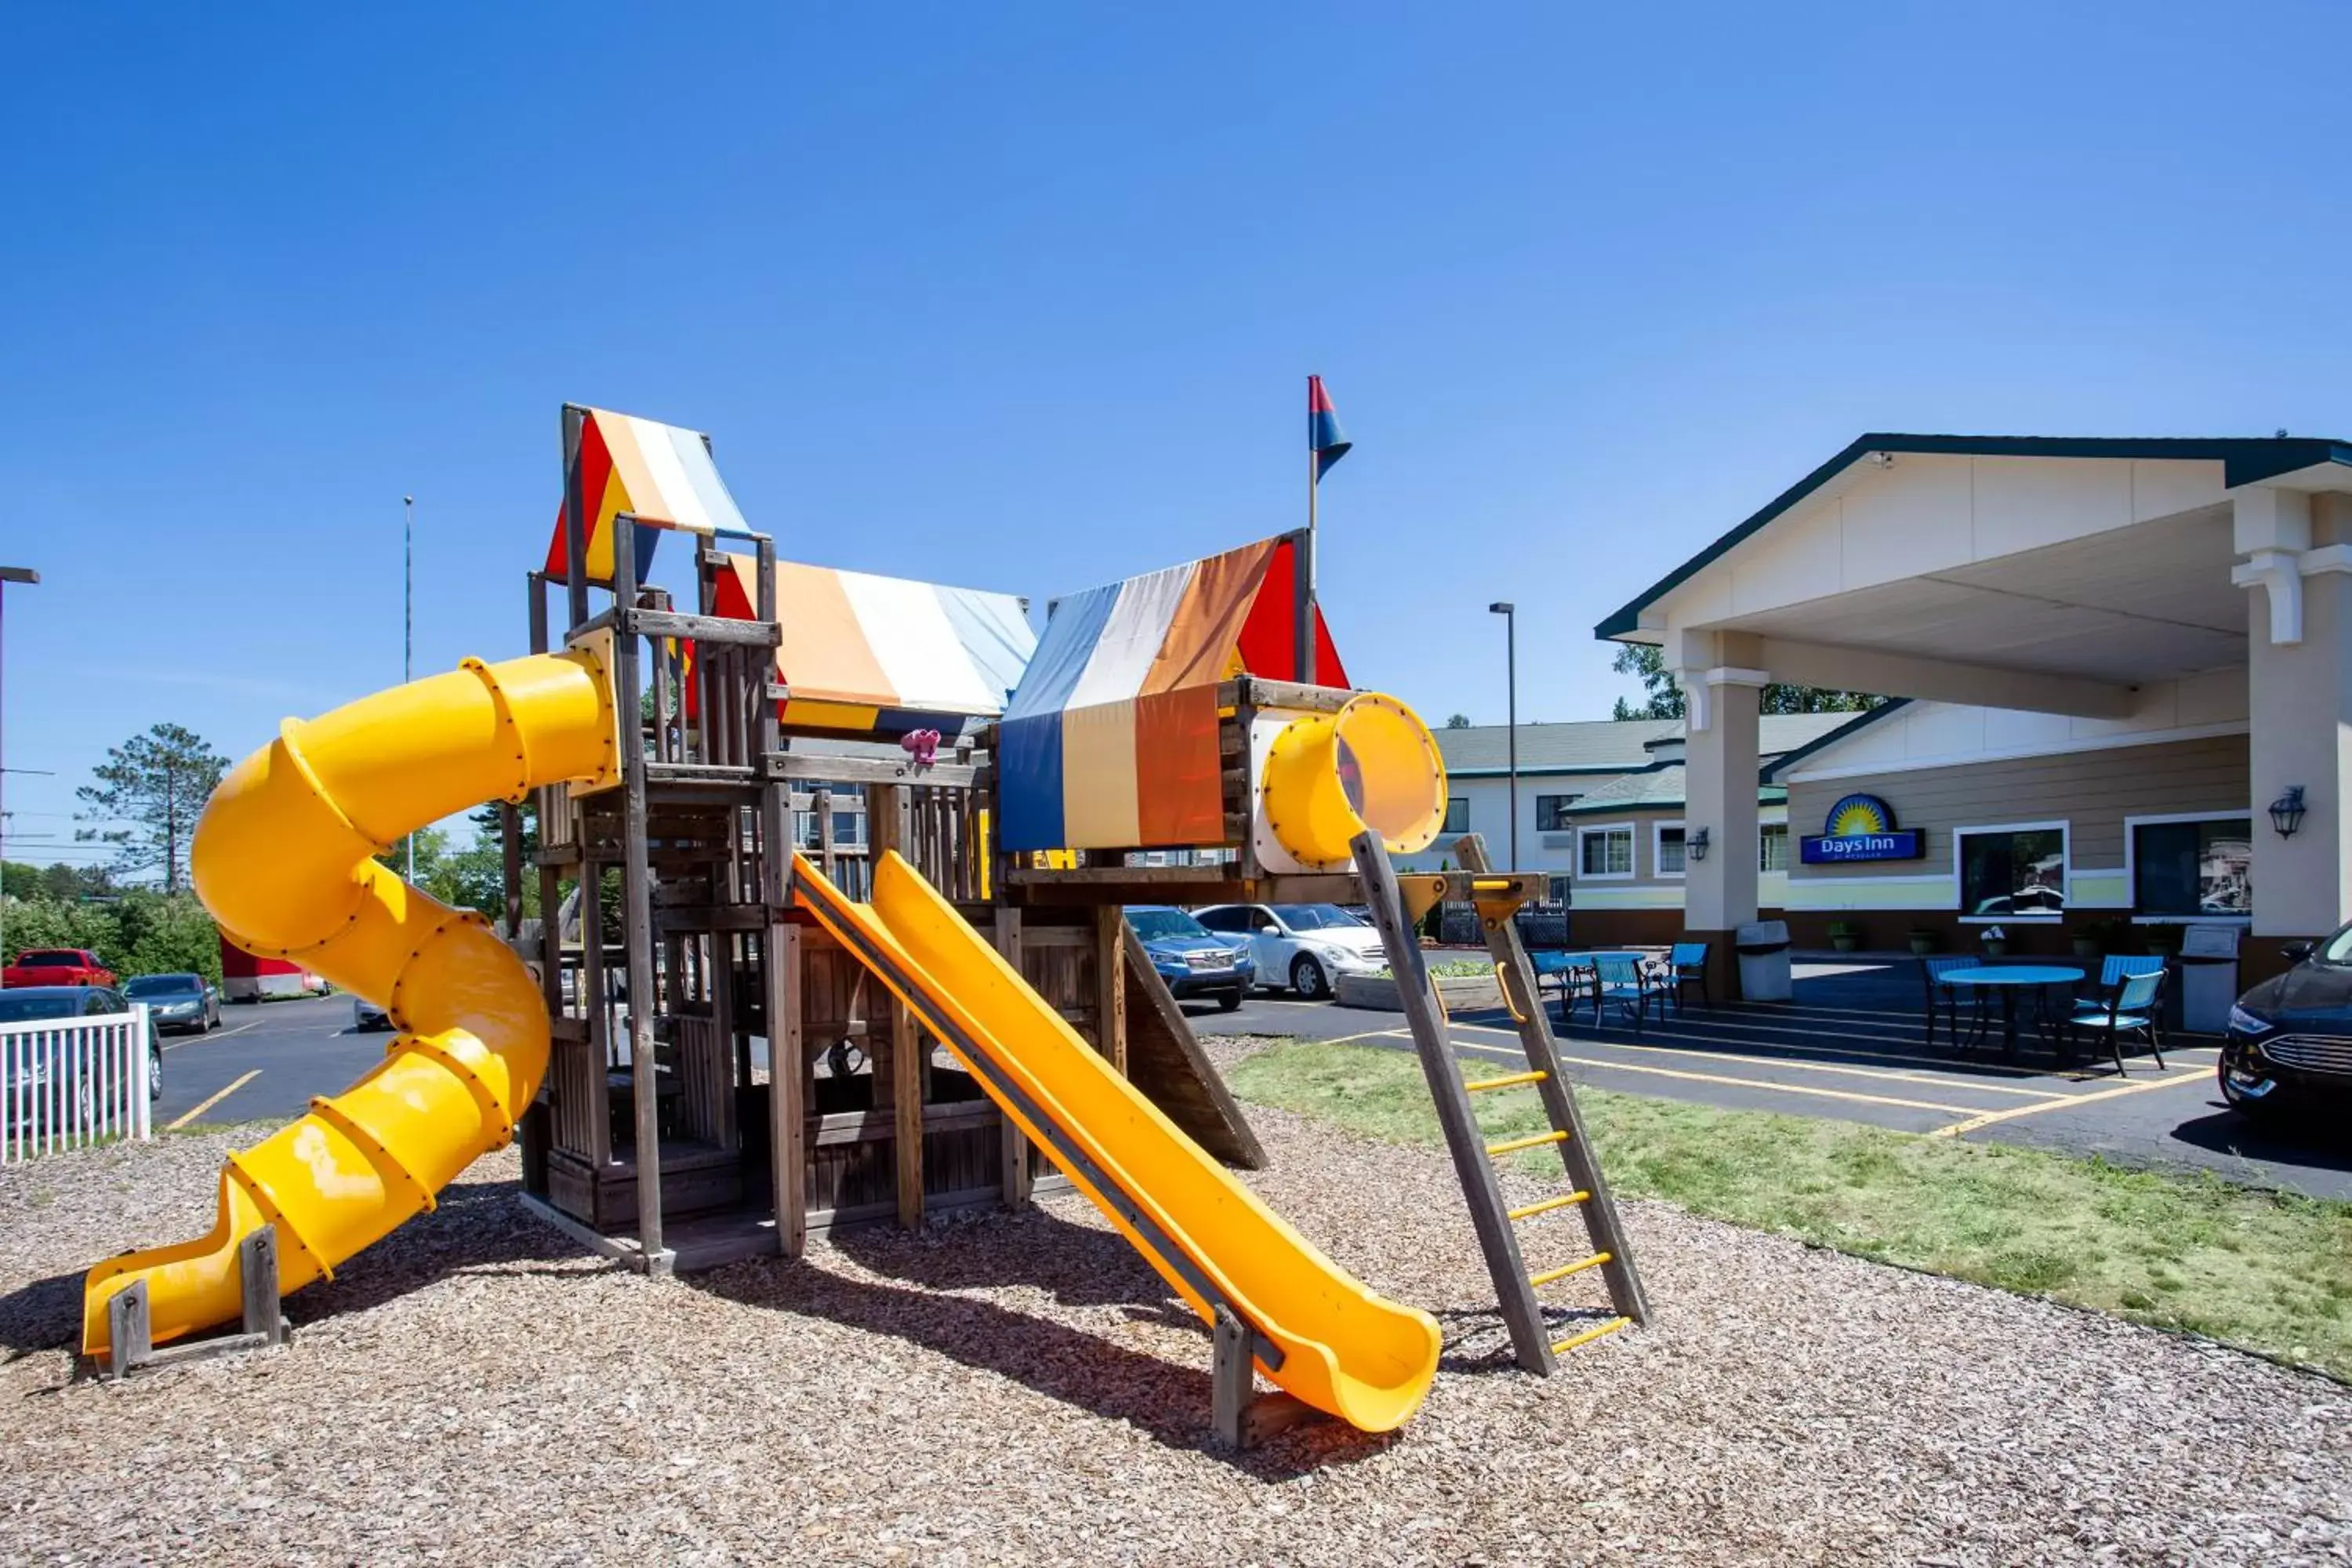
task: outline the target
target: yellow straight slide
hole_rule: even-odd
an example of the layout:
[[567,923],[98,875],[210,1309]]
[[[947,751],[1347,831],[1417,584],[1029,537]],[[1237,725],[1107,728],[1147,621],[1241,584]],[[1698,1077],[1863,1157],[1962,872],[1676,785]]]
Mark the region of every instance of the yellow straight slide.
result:
[[486,665],[479,661],[357,701],[307,722],[287,720],[274,743],[245,760],[224,779],[195,829],[191,863],[195,889],[230,939],[254,953],[287,958],[386,1008],[398,1032],[383,1063],[340,1097],[314,1100],[310,1114],[226,1163],[215,1228],[198,1240],[121,1257],[92,1268],[86,1280],[83,1351],[95,1357],[108,1351],[110,1299],[139,1279],[148,1282],[152,1339],[158,1343],[240,1318],[239,1241],[264,1223],[277,1226],[280,1293],[295,1291],[435,1203],[435,1194],[483,1152],[504,1145],[546,1070],[551,1029],[541,994],[528,970],[477,912],[454,910],[410,887],[373,857],[413,830],[496,796],[518,800],[540,784],[611,784],[618,776],[617,731],[605,667],[594,652],[580,649]]
[[1194,1310],[1209,1320],[1219,1299],[1257,1331],[1257,1363],[1277,1384],[1307,1403],[1370,1432],[1397,1428],[1418,1408],[1433,1379],[1441,1348],[1439,1327],[1428,1314],[1378,1296],[1287,1226],[1123,1079],[901,857],[887,853],[876,871],[873,904],[852,903],[807,860],[795,856],[795,900],[842,942],[946,1044],[997,1103],[1104,1212]]

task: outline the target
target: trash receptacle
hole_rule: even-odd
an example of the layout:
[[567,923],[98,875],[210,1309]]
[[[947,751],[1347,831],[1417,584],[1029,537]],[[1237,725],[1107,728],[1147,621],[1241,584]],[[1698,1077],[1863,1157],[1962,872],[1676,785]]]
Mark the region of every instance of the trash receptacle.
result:
[[1789,1001],[1793,994],[1788,926],[1784,921],[1772,921],[1739,925],[1735,933],[1741,997],[1748,1001]]
[[2179,960],[2180,970],[2180,1027],[2189,1032],[2220,1036],[2226,1032],[2230,1010],[2241,994],[2238,951],[2242,931],[2237,926],[2201,924],[2189,926],[2183,933]]

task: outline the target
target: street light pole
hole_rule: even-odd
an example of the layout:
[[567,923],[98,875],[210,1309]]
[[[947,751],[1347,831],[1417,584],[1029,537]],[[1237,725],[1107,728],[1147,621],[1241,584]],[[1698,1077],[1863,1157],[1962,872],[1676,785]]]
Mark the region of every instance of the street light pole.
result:
[[1515,605],[1509,602],[1496,602],[1489,605],[1489,612],[1505,616],[1507,625],[1507,697],[1509,827],[1508,836],[1509,867],[1514,872],[1521,868],[1519,854],[1518,772],[1517,755],[1516,685],[1516,626]]
[[[37,571],[27,567],[0,566],[0,656],[5,653],[5,584],[38,585],[40,580]],[[0,796],[4,796],[5,770],[5,675],[0,673]],[[0,798],[0,863],[5,860],[5,798]],[[0,962],[5,962],[6,952],[4,936],[0,936]],[[5,921],[5,896],[0,896],[0,921]]]
[[[413,679],[413,495],[404,495],[404,685]],[[415,877],[415,835],[412,832],[406,839],[405,879],[413,884]]]

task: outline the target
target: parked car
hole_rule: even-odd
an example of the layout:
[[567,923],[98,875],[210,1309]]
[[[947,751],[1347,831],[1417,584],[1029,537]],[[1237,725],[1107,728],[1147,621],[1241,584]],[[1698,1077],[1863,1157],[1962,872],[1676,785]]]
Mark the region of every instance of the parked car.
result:
[[1386,952],[1377,929],[1336,904],[1262,904],[1217,906],[1196,911],[1198,921],[1213,933],[1249,937],[1255,973],[1263,984],[1285,985],[1305,999],[1329,997],[1334,978],[1341,973],[1369,973],[1387,965]]
[[[131,1003],[120,993],[108,986],[57,985],[11,987],[0,993],[0,1024],[101,1016],[129,1012]],[[152,1011],[147,1034],[150,1066],[150,1100],[162,1098],[163,1056]],[[0,1099],[12,1098],[4,1091],[14,1089],[14,1084],[0,1085]]]
[[352,998],[353,1005],[353,1028],[364,1032],[392,1029],[393,1025],[388,1010],[383,1005],[354,994]]
[[0,988],[62,986],[115,986],[116,975],[89,950],[57,949],[32,949],[19,953],[14,962],[0,971]]
[[203,1035],[220,1024],[220,993],[199,973],[173,973],[134,977],[120,988],[128,1000],[147,1003],[154,1026],[163,1030],[190,1030]]
[[1213,997],[1223,1011],[1237,1009],[1255,977],[1249,942],[1213,934],[1191,915],[1169,906],[1138,906],[1126,909],[1126,918],[1162,980],[1176,998]]
[[2229,1104],[2245,1113],[2267,1113],[2294,1105],[2352,1092],[2352,924],[2318,943],[2292,945],[2284,951],[2296,961],[2289,970],[2246,991],[2232,1008],[2218,1070],[2221,1089]]

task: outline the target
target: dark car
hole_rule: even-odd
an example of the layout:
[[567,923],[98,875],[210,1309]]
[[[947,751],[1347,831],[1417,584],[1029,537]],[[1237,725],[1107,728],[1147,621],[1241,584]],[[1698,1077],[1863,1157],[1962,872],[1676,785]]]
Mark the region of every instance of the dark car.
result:
[[[32,987],[12,987],[0,991],[0,1025],[118,1014],[129,1012],[131,1004],[119,993],[107,987],[61,985]],[[163,1077],[163,1055],[151,1013],[147,1040],[150,1068],[150,1100],[161,1099]],[[35,1087],[44,1078],[44,1070],[37,1062],[26,1068],[28,1081],[21,1086],[14,1081],[0,1082],[0,1098],[14,1103],[18,1089]],[[10,1070],[0,1062],[0,1071]]]
[[2264,1113],[2313,1099],[2352,1092],[2352,926],[2347,926],[2317,944],[2294,944],[2284,951],[2296,961],[2290,970],[2248,990],[2232,1008],[2219,1068],[2220,1087],[2228,1103],[2244,1112]]
[[1254,966],[1246,941],[1214,935],[1186,911],[1165,906],[1129,907],[1125,914],[1159,974],[1177,998],[1213,997],[1223,1011],[1237,1009],[1254,980]]
[[164,1030],[190,1030],[205,1034],[220,1024],[219,994],[200,975],[190,972],[138,976],[121,986],[121,994],[130,1001],[146,1003],[155,1026]]

